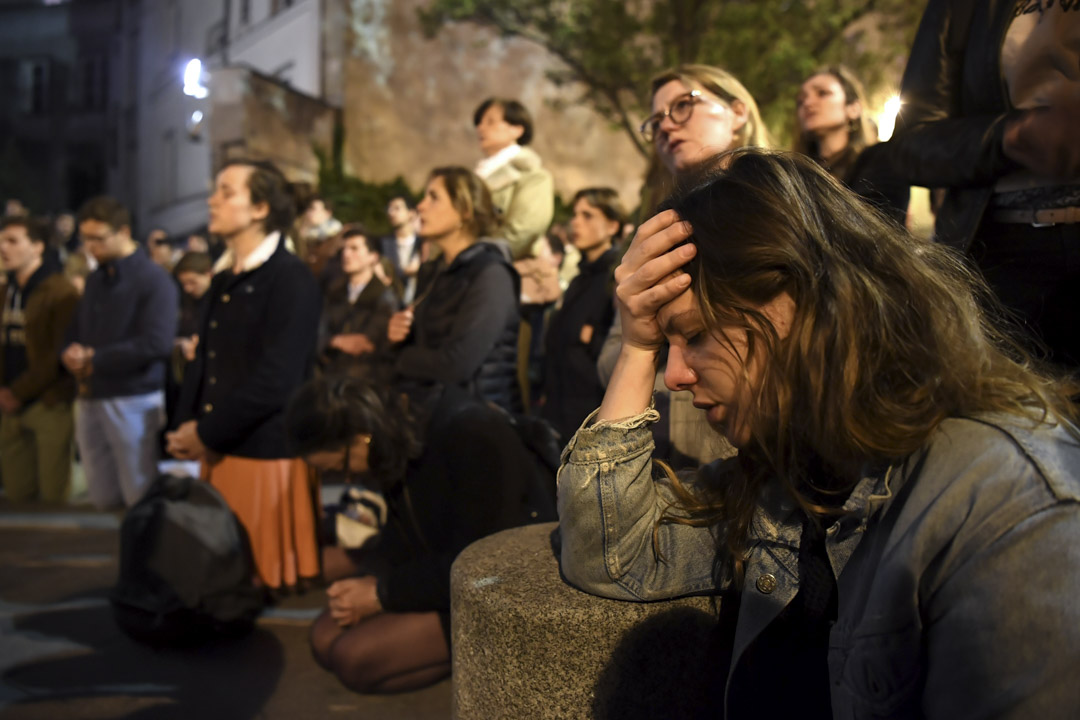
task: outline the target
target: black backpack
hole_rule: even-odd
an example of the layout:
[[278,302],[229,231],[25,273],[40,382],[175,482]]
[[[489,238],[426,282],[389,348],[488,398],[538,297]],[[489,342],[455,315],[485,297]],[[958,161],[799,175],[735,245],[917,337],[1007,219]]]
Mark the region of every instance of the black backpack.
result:
[[144,497],[125,514],[120,531],[120,574],[110,598],[116,623],[133,639],[153,645],[192,646],[220,636],[237,636],[250,630],[264,605],[264,593],[253,584],[254,564],[247,534],[220,494],[210,484],[190,478],[162,475],[149,487]]

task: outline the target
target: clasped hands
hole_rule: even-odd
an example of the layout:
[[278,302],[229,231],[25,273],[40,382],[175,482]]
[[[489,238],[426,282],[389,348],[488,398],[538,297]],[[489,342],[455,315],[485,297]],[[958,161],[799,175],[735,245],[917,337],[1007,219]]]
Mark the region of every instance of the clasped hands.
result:
[[383,609],[376,593],[377,581],[374,576],[367,575],[359,577],[343,579],[335,582],[327,589],[328,605],[331,617],[341,628],[354,625],[368,617],[381,613]]
[[83,380],[90,376],[93,371],[92,361],[94,356],[94,349],[79,343],[72,343],[66,347],[61,356],[61,362],[76,379]]

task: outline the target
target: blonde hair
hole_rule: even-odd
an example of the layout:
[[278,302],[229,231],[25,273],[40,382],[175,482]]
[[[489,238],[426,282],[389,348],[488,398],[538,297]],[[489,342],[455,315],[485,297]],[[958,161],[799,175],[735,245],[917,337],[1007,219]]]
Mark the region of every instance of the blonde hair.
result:
[[773,144],[756,102],[744,85],[730,73],[718,67],[698,64],[687,64],[673,68],[654,77],[651,82],[651,95],[654,96],[664,85],[676,80],[681,82],[692,89],[702,89],[714,95],[729,104],[739,101],[747,108],[747,122],[734,133],[731,149],[746,146],[769,147]]

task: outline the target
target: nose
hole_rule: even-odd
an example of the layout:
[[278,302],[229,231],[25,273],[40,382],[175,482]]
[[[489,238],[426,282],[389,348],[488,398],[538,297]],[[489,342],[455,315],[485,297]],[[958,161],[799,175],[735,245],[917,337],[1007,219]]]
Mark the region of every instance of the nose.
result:
[[674,129],[678,128],[680,125],[673,120],[670,114],[666,114],[661,120],[658,127],[658,135],[667,135]]
[[670,345],[664,376],[665,385],[673,391],[689,390],[698,381],[697,373],[687,364],[683,349],[675,345]]

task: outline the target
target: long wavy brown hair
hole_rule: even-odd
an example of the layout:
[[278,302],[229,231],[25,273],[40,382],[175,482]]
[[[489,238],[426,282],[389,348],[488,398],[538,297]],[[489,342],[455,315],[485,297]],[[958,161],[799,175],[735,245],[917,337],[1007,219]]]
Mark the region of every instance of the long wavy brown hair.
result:
[[[734,351],[731,336],[747,333],[746,367],[759,352],[762,371],[748,416],[751,442],[740,454],[741,473],[693,491],[673,480],[679,503],[661,521],[716,526],[720,534],[721,560],[732,563],[739,579],[751,520],[764,481],[777,476],[810,514],[838,512],[821,506],[821,492],[844,499],[858,480],[861,467],[894,463],[921,448],[944,419],[994,411],[1029,418],[1033,423],[1066,421],[1074,436],[1077,411],[1068,399],[1078,391],[1075,381],[1056,376],[1030,357],[1013,338],[1005,315],[980,277],[950,248],[918,240],[860,200],[813,161],[799,154],[744,148],[718,156],[700,176],[690,180],[668,202],[692,226],[697,255],[687,267],[707,328]],[[783,341],[759,308],[786,290],[794,301],[794,318]],[[811,478],[809,468],[826,468]]]

